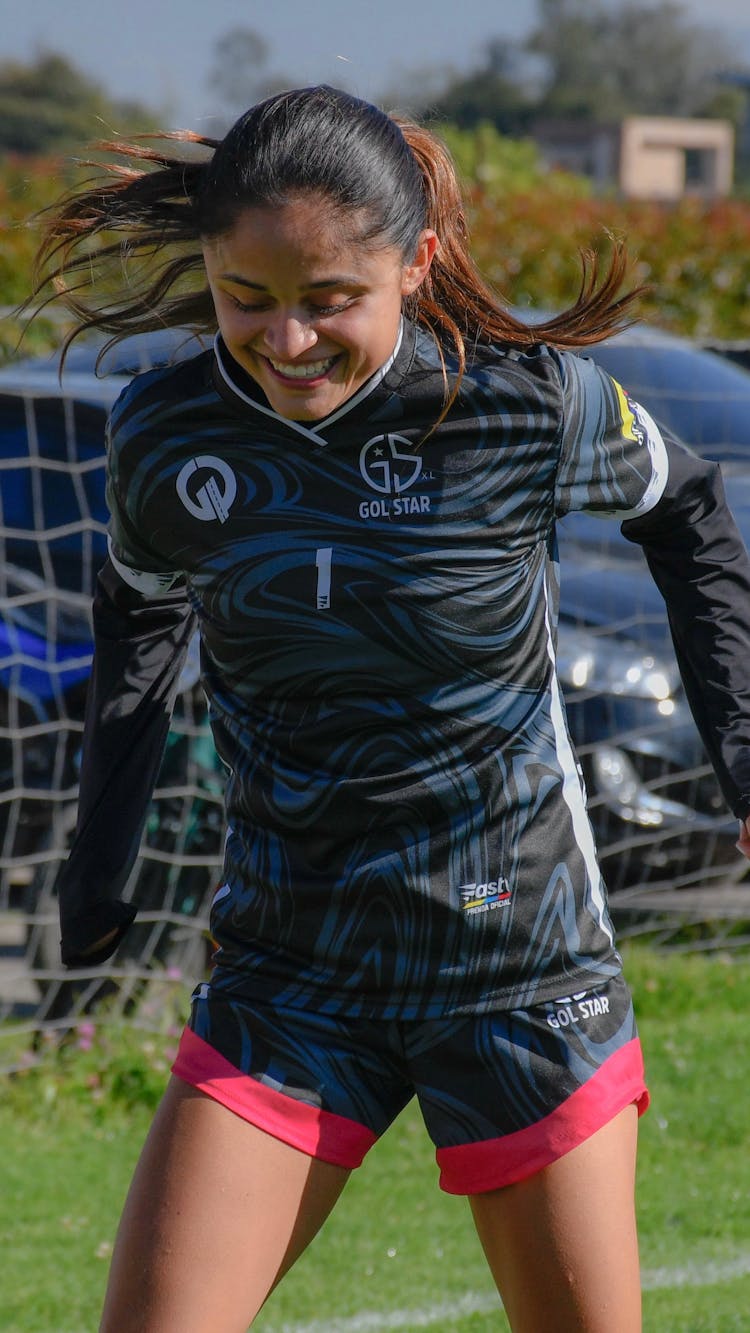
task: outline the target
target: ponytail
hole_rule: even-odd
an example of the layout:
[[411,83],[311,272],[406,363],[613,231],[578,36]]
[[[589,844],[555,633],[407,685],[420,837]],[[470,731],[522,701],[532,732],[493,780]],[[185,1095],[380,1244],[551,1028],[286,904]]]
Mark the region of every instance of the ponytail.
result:
[[398,122],[419,166],[427,208],[425,225],[436,232],[441,242],[426,280],[412,297],[414,318],[449,337],[454,346],[461,366],[465,365],[465,344],[497,343],[523,348],[546,342],[562,347],[579,348],[599,341],[627,323],[630,309],[640,293],[640,288],[618,296],[628,270],[627,250],[623,242],[614,242],[608,269],[602,275],[598,258],[593,251],[582,252],[582,275],[578,296],[572,307],[549,320],[529,326],[513,316],[483,280],[472,258],[463,197],[452,158],[439,140],[423,127],[409,121]]
[[65,342],[62,356],[76,336],[93,328],[112,335],[111,343],[133,334],[182,325],[200,332],[216,327],[191,200],[205,171],[205,158],[196,157],[194,149],[213,150],[216,142],[185,131],[148,137],[186,144],[191,154],[183,159],[144,144],[100,143],[98,149],[115,154],[125,162],[86,163],[100,174],[73,191],[41,215],[42,235],[34,270],[30,306],[40,309],[55,301],[73,315],[74,325]]

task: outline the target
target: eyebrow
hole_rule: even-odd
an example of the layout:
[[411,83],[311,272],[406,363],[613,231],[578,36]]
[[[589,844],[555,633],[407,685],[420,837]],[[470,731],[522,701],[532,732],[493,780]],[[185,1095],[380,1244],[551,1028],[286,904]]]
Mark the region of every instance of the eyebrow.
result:
[[[338,275],[308,284],[302,290],[313,290],[338,286],[349,286],[353,287],[362,285],[362,279],[346,275]],[[237,274],[231,273],[223,273],[219,275],[221,279],[259,292],[267,292],[268,288],[261,284],[253,282]]]

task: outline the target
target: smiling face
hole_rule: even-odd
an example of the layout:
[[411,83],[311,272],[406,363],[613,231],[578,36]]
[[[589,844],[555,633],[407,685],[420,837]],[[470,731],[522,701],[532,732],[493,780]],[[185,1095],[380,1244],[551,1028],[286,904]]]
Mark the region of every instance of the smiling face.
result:
[[203,255],[220,331],[229,353],[260,386],[274,410],[292,420],[307,421],[325,418],[346,402],[391,355],[397,340],[403,297],[415,291],[428,271],[437,244],[434,232],[422,231],[414,259],[407,265],[398,249],[359,242],[365,222],[359,213],[341,214],[319,196],[299,195],[280,208],[245,209],[228,232],[204,242]]

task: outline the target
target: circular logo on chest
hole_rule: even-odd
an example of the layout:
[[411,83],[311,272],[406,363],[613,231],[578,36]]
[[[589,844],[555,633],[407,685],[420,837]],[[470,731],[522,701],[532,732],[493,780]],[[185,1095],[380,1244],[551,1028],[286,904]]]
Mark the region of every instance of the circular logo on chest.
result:
[[236,477],[232,470],[222,459],[207,454],[192,459],[183,466],[176,480],[176,488],[178,496],[187,511],[195,518],[201,521],[218,521],[223,523],[228,519],[231,506],[236,497],[237,487]]

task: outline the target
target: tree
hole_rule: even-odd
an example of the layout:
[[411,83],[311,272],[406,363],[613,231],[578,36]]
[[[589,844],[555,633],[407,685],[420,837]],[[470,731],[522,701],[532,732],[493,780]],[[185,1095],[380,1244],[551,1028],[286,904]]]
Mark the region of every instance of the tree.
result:
[[583,177],[547,168],[536,144],[530,139],[505,136],[490,122],[484,121],[469,129],[460,128],[454,122],[438,123],[434,128],[449,150],[471,199],[481,196],[482,201],[520,194],[530,194],[541,189],[549,199],[556,195],[579,198],[589,197],[591,190],[590,183]]
[[452,77],[437,96],[421,103],[421,111],[428,109],[440,120],[451,120],[464,129],[488,120],[505,134],[525,134],[539,117],[573,117],[601,123],[619,120],[627,114],[686,115],[730,115],[737,124],[742,112],[742,100],[720,85],[721,72],[732,65],[730,44],[714,30],[693,24],[675,0],[537,0],[538,22],[525,43],[518,44],[498,36],[487,43],[480,62],[466,74]]
[[537,112],[550,116],[575,116],[598,121],[617,120],[628,114],[643,114],[687,116],[700,114],[708,108],[717,92],[719,72],[730,63],[731,46],[714,31],[690,23],[682,5],[671,0],[661,3],[627,0],[616,6],[602,4],[600,0],[538,0],[540,21],[527,42],[527,50],[541,59],[544,73]]
[[30,65],[12,61],[0,61],[0,152],[41,155],[79,149],[93,140],[118,134],[130,134],[155,128],[155,113],[136,102],[111,100],[99,84],[87,77],[61,54],[42,51]]
[[253,29],[238,26],[226,32],[215,44],[212,68],[209,77],[209,85],[217,90],[223,101],[233,113],[240,113],[255,102],[290,84],[280,75],[268,70],[269,46],[265,39]]
[[[439,94],[424,98],[417,97],[422,112],[429,111],[430,117],[442,121],[451,121],[462,129],[471,129],[489,121],[503,133],[509,135],[524,133],[533,112],[534,104],[528,82],[524,77],[525,62],[523,48],[516,43],[498,37],[487,42],[480,65],[465,75],[452,77]],[[411,81],[419,90],[420,78],[418,74]]]

